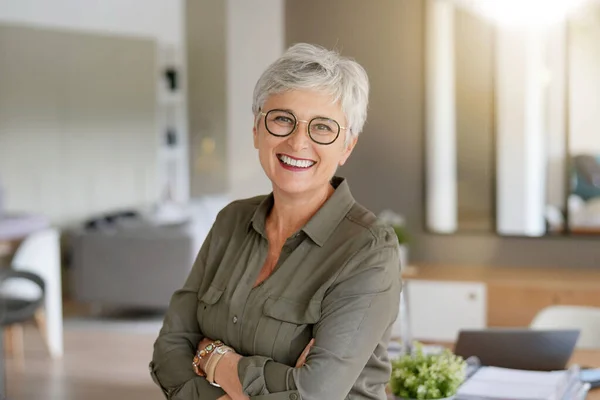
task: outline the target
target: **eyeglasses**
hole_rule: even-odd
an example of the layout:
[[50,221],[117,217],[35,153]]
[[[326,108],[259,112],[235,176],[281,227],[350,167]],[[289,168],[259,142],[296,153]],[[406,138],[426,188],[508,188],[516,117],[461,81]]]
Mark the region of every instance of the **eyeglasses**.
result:
[[328,145],[333,143],[339,136],[341,130],[348,127],[341,127],[337,121],[323,117],[318,117],[314,118],[309,121],[303,120],[298,120],[292,112],[286,110],[274,109],[267,112],[260,112],[260,114],[265,116],[265,126],[268,132],[273,135],[279,137],[285,137],[291,135],[296,129],[299,122],[307,123],[309,137],[315,142],[322,145]]

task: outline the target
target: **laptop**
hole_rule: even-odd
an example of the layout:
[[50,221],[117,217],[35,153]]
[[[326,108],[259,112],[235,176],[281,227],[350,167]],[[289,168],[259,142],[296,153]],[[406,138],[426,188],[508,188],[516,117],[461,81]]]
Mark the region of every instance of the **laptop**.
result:
[[567,363],[571,357],[580,333],[579,330],[541,330],[519,329],[499,329],[473,330],[460,330],[454,353],[466,359],[471,356],[476,356],[484,366],[492,366],[517,369],[547,371],[565,369]]

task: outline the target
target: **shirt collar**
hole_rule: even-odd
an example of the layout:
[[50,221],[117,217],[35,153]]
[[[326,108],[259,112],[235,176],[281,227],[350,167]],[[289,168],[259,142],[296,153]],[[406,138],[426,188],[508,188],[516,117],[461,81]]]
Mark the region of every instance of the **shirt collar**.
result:
[[266,218],[270,211],[272,207],[274,202],[273,193],[270,193],[260,202],[253,215],[248,226],[248,230],[252,227],[260,234],[266,239],[267,238],[265,228],[265,224]]
[[[317,245],[323,246],[324,244],[346,215],[355,202],[346,179],[341,177],[333,177],[331,184],[336,189],[330,197],[310,220],[306,224],[302,229]],[[265,224],[266,218],[272,207],[274,201],[272,192],[262,200],[255,211],[250,221],[249,227],[251,226],[266,239]]]

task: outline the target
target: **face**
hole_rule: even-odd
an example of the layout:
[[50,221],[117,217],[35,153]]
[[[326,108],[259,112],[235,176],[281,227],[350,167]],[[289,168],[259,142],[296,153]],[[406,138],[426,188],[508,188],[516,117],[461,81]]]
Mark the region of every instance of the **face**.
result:
[[336,120],[341,127],[347,126],[347,120],[338,103],[332,103],[331,98],[328,94],[316,91],[295,90],[269,96],[265,102],[261,111],[266,112],[275,109],[290,110],[299,121],[296,129],[291,135],[284,137],[275,137],[265,129],[265,116],[261,115],[257,118],[258,122],[253,129],[254,139],[254,146],[258,149],[260,162],[265,172],[272,183],[274,191],[280,191],[290,195],[295,195],[315,193],[324,190],[328,190],[328,186],[338,167],[344,164],[350,155],[356,143],[356,139],[352,139],[346,146],[348,129],[341,129],[339,136],[332,144],[322,145],[315,142],[308,135],[308,124],[299,120],[308,121],[316,117],[324,117]]

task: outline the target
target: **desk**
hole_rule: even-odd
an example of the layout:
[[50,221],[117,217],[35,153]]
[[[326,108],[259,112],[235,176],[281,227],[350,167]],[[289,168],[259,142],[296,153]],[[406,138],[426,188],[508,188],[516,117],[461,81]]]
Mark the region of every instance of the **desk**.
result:
[[[570,361],[570,364],[578,364],[581,366],[585,366],[589,367],[600,368],[600,349],[596,350],[575,350],[574,354]],[[587,400],[600,400],[600,388],[590,390],[586,399]]]

